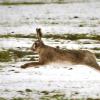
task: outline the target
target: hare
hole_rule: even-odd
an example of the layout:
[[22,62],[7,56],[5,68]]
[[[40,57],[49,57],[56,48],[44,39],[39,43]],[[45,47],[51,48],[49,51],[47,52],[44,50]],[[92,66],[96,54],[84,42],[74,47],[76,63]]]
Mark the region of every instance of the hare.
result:
[[40,28],[38,28],[36,29],[37,35],[37,39],[38,37],[37,41],[34,42],[31,48],[31,50],[37,52],[39,55],[39,62],[35,62],[27,63],[21,66],[21,68],[36,67],[38,67],[38,65],[43,65],[48,64],[52,62],[59,62],[63,63],[64,62],[72,64],[79,64],[91,66],[91,67],[96,69],[100,71],[100,66],[97,64],[95,55],[89,51],[87,50],[72,50],[66,49],[68,50],[63,50],[57,47],[55,48],[44,44],[41,38],[42,38],[42,33]]

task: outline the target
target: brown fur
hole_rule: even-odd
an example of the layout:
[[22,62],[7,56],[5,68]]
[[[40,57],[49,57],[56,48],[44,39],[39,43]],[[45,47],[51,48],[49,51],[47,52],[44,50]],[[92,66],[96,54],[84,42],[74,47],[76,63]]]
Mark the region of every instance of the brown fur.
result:
[[61,48],[56,48],[46,45],[42,42],[41,37],[42,36],[38,35],[38,40],[33,44],[31,49],[39,54],[39,62],[34,62],[25,64],[20,67],[22,68],[33,67],[37,67],[37,65],[43,65],[53,62],[63,62],[61,63],[66,62],[72,64],[81,64],[91,66],[91,67],[96,69],[100,71],[100,66],[97,64],[95,55],[89,51],[87,50],[68,50],[70,49],[64,50],[59,49]]

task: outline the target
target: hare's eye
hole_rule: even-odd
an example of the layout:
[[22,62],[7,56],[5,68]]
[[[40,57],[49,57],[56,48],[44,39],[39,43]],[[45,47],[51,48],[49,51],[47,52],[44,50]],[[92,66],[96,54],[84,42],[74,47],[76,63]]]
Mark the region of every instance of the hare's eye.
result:
[[38,47],[39,44],[37,43],[35,43],[35,47]]
[[37,43],[34,43],[34,47],[37,47]]

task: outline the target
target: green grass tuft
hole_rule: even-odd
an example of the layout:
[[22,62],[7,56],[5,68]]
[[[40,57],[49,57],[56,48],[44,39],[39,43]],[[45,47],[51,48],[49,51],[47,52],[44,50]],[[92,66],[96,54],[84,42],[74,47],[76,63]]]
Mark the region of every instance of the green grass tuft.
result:
[[35,60],[35,57],[31,57],[33,58],[30,57],[27,55],[33,55],[34,53],[30,51],[23,51],[11,49],[4,51],[0,51],[0,62],[8,62],[13,60],[14,58],[15,61],[20,58],[24,58],[22,57],[27,56],[29,57],[27,58],[31,58],[29,59],[31,60]]
[[5,34],[7,35],[3,34],[5,35],[0,35],[0,38],[12,38],[10,37],[19,38],[36,38],[36,35],[28,35],[16,34]]
[[9,51],[0,51],[0,62],[6,62],[11,61],[11,55]]
[[18,97],[20,98],[14,98],[10,100],[28,100],[23,98]]
[[7,1],[9,2],[5,1],[7,2],[0,3],[0,5],[26,5],[39,4],[44,4],[44,2],[11,2]]
[[54,95],[45,95],[40,98],[41,99],[39,100],[70,100],[66,98],[66,99],[65,98],[65,95],[63,94],[56,94]]
[[33,92],[31,91],[33,90],[29,89],[24,90],[27,92]]
[[0,97],[0,100],[7,100],[7,99]]
[[[92,34],[47,34],[43,35],[43,38],[47,38],[60,39],[68,39],[72,40],[85,39],[99,40],[100,40],[100,35]],[[14,34],[8,34],[4,35],[0,35],[0,38],[12,38],[10,37],[19,38],[35,38],[36,39],[37,38],[36,34],[30,35]]]

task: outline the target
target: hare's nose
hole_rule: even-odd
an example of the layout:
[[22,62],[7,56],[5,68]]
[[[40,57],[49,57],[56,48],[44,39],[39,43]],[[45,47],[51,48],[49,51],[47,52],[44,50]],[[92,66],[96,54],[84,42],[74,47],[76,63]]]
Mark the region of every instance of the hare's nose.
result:
[[34,45],[29,49],[31,50],[35,50],[35,45]]
[[30,50],[33,50],[33,47],[31,47]]

